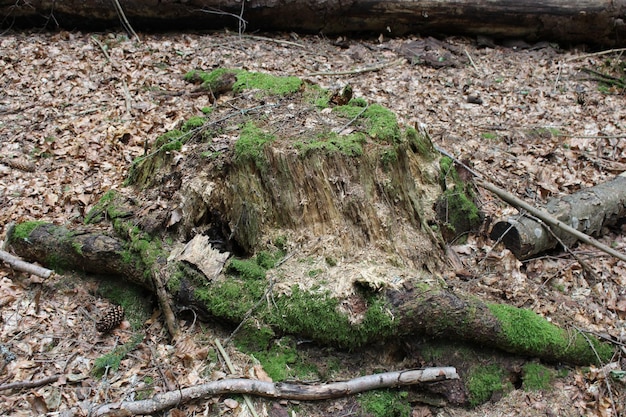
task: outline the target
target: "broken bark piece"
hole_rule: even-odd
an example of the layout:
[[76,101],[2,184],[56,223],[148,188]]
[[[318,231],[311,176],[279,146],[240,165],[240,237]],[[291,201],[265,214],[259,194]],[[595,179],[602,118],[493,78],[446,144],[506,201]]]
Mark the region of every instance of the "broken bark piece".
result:
[[[612,180],[561,198],[550,200],[544,209],[556,219],[587,235],[596,236],[601,235],[603,227],[613,225],[621,218],[626,217],[626,173],[622,173]],[[547,230],[545,224],[532,217],[525,216],[520,218],[511,218],[497,222],[492,229],[491,236],[492,240],[501,240],[510,251],[520,260],[527,259],[537,254],[557,247],[560,238],[564,245],[571,246],[579,239],[575,236],[557,228],[553,230],[554,235]]]

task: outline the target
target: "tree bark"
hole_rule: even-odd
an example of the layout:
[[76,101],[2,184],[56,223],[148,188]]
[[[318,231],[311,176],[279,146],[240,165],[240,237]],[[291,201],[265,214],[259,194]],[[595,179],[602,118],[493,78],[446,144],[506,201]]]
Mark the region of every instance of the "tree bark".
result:
[[[559,199],[551,199],[544,210],[557,220],[566,224],[587,235],[594,236],[601,236],[602,229],[607,226],[613,225],[620,219],[626,217],[626,173],[622,173],[612,180]],[[492,240],[501,240],[510,251],[520,260],[527,259],[537,254],[557,247],[560,242],[569,247],[579,239],[572,234],[558,228],[553,228],[553,233],[546,229],[545,225],[533,217],[524,216],[520,218],[511,218],[497,222],[492,229],[491,236]]]
[[[329,34],[372,33],[396,36],[409,34],[434,35],[480,35],[498,38],[522,38],[530,41],[547,40],[569,43],[588,43],[605,46],[623,46],[626,33],[623,17],[626,13],[626,0],[587,0],[583,1],[557,0],[540,1],[536,0],[513,1],[461,0],[448,1],[432,0],[402,0],[384,1],[376,0],[328,1],[322,2],[311,0],[257,0],[245,1],[197,0],[186,2],[171,0],[130,0],[119,3],[133,29],[222,29],[226,26],[249,31],[262,30],[292,31]],[[35,0],[23,3],[10,0],[0,0],[0,13],[4,18],[4,26],[15,23],[32,26],[52,24],[69,29],[92,29],[118,27],[121,21],[114,2],[106,0],[68,1]]]
[[[576,333],[570,334],[529,310],[520,309],[506,305],[487,304],[473,297],[433,287],[419,290],[390,291],[385,295],[391,320],[388,328],[382,330],[386,335],[365,331],[364,336],[354,327],[356,346],[345,346],[345,338],[329,336],[318,322],[313,328],[297,325],[301,314],[291,307],[289,295],[275,295],[273,304],[284,306],[280,312],[280,323],[269,318],[265,326],[274,327],[283,332],[289,329],[284,323],[300,330],[299,336],[322,343],[351,348],[377,342],[384,336],[389,340],[423,336],[461,341],[491,347],[515,354],[540,358],[547,361],[577,364],[588,364],[609,359],[613,353],[612,346],[593,337]],[[96,232],[71,232],[59,226],[29,223],[16,226],[8,241],[15,252],[22,257],[48,265],[52,259],[55,264],[74,269],[99,273],[108,273],[125,276],[155,292],[153,281],[148,278],[156,272],[155,263],[146,258],[140,262],[127,255],[130,243]],[[200,288],[191,280],[179,277],[180,283],[176,294],[171,294],[173,299],[183,304],[178,307],[192,307],[201,313],[234,324],[247,318],[243,315],[232,315],[232,309],[227,309],[222,317],[215,317],[215,310],[209,311],[213,295],[196,291],[216,284],[216,280],[204,279]],[[166,266],[161,266],[157,271],[167,271]],[[238,298],[231,302],[242,302]]]

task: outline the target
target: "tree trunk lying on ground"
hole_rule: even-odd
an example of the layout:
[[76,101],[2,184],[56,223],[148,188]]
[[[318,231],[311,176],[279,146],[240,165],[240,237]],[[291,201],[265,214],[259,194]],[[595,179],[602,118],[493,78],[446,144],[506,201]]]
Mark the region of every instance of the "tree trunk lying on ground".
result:
[[[612,180],[561,198],[553,199],[545,206],[545,210],[556,219],[587,235],[594,236],[600,236],[603,227],[614,225],[619,219],[626,217],[626,173],[622,173]],[[537,218],[526,216],[497,221],[492,230],[491,235],[492,240],[501,240],[510,251],[520,260],[527,259],[539,253],[555,248],[561,243],[568,247],[577,242],[577,237],[555,227],[552,234]]]
[[[480,300],[434,286],[427,288],[416,288],[405,290],[388,290],[383,298],[366,298],[362,303],[369,307],[360,323],[351,323],[344,314],[338,311],[338,302],[323,295],[293,289],[291,294],[273,294],[273,308],[259,307],[254,312],[261,325],[285,333],[296,333],[301,337],[337,347],[354,348],[384,340],[400,340],[407,337],[425,336],[466,342],[554,362],[577,364],[588,364],[608,360],[613,354],[613,347],[591,336],[559,328],[531,311],[506,305],[484,303]],[[9,237],[10,246],[18,255],[54,268],[61,267],[96,273],[111,273],[123,276],[154,292],[155,286],[152,282],[155,268],[151,264],[152,250],[144,245],[138,251],[132,248],[133,244],[98,232],[72,231],[51,224],[33,222],[17,225]],[[178,309],[193,308],[199,313],[236,325],[245,320],[247,307],[241,310],[245,300],[254,297],[263,300],[272,289],[272,282],[255,282],[256,287],[249,287],[250,281],[209,280],[204,274],[199,282],[179,272],[191,270],[187,265],[169,265],[166,271],[179,271],[177,278],[168,277],[167,288]]]
[[4,17],[3,25],[15,23],[32,26],[57,25],[68,29],[81,28],[96,29],[106,27],[118,27],[123,19],[117,9],[121,3],[127,22],[136,29],[221,29],[225,26],[253,31],[258,30],[272,30],[332,34],[361,33],[365,32],[395,36],[408,34],[435,35],[482,35],[497,38],[523,38],[530,41],[551,40],[569,43],[593,42],[598,45],[615,46],[623,44],[626,33],[623,17],[626,11],[626,0],[588,0],[584,1],[554,0],[544,1],[530,0],[514,2],[503,0],[494,1],[476,0],[437,1],[399,0],[390,1],[368,0],[315,2],[311,0],[285,1],[233,1],[201,0],[192,2],[132,0],[122,2],[96,1],[70,1],[56,2],[37,0],[22,3],[11,1],[0,1],[0,14]]

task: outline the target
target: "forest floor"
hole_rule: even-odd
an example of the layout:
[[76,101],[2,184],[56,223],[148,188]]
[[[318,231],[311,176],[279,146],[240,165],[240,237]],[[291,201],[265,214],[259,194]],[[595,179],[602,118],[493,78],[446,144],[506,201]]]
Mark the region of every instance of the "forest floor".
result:
[[[389,39],[328,39],[322,36],[275,35],[271,37],[240,35],[236,33],[141,35],[138,43],[122,33],[16,33],[0,35],[0,231],[4,233],[10,223],[41,219],[59,224],[78,224],[105,191],[121,187],[131,161],[144,153],[144,145],[210,105],[208,96],[191,95],[182,75],[192,69],[235,68],[301,77],[329,89],[351,84],[355,95],[383,105],[396,112],[402,125],[426,130],[437,146],[472,164],[475,170],[515,195],[535,205],[608,180],[626,170],[626,110],[623,86],[598,83],[591,70],[622,77],[624,62],[618,54],[591,54],[579,49],[562,50],[551,44],[478,45],[473,39],[455,38],[439,41],[417,38]],[[158,319],[146,323],[146,339],[115,372],[99,380],[90,374],[95,359],[126,338],[123,328],[107,336],[99,336],[93,327],[94,315],[107,304],[95,295],[96,282],[69,273],[47,281],[0,266],[0,385],[58,375],[58,380],[32,388],[0,391],[0,414],[13,416],[86,414],[88,404],[119,400],[130,392],[157,392],[167,387],[164,381],[174,379],[183,387],[224,375],[226,368],[194,343],[172,347]],[[521,263],[481,232],[452,247],[467,274],[445,274],[449,284],[520,307],[528,308],[560,324],[595,332],[626,343],[626,264],[582,243],[570,249],[596,273],[592,280],[573,256],[559,252]],[[626,411],[625,345],[620,346],[621,356],[603,367],[572,368],[547,391],[514,390],[502,398],[471,410],[414,404],[412,416],[615,416]],[[257,399],[254,404],[260,416],[353,416],[364,415],[352,398],[296,406]],[[243,406],[224,397],[185,406],[168,415],[249,415]],[[481,190],[482,209],[491,220],[517,212],[488,193]],[[626,237],[620,227],[609,230],[599,240],[626,253]],[[206,341],[229,334],[223,329],[201,329],[188,324],[184,331]],[[229,347],[239,373],[246,376],[251,360]]]

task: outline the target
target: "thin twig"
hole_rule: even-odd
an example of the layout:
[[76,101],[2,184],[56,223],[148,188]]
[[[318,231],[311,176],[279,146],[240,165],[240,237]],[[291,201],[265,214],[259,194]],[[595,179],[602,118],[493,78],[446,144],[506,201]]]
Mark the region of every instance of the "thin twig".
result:
[[572,61],[585,59],[591,57],[599,56],[609,54],[620,52],[625,52],[626,48],[620,48],[616,49],[612,49],[591,53],[570,57],[566,59],[565,58],[565,62],[569,62]]
[[105,56],[107,62],[111,62],[111,57],[106,50],[106,48],[95,36],[91,36],[91,40],[95,42],[100,48]]
[[280,39],[276,39],[262,36],[254,35],[245,35],[242,37],[246,38],[250,38],[251,39],[264,41],[271,42],[288,46],[292,46],[297,47],[303,49],[307,49],[307,46],[294,42]]
[[126,31],[130,34],[135,38],[137,42],[141,42],[141,41],[137,34],[132,27],[127,19],[123,10],[118,0],[112,0],[121,22]]
[[366,105],[354,118],[349,121],[343,126],[342,127],[337,129],[338,128],[333,129],[334,134],[335,133],[340,133],[348,127],[353,123],[368,109],[369,105]]
[[49,269],[38,266],[31,263],[26,262],[19,258],[14,256],[3,250],[0,250],[0,261],[2,261],[9,265],[13,269],[31,274],[36,275],[45,279],[51,277],[54,273],[54,271]]
[[4,384],[0,385],[0,391],[8,390],[33,388],[45,385],[56,382],[62,375],[58,374],[39,379],[31,381],[21,381]]
[[474,62],[473,58],[472,57],[466,48],[464,51],[474,69],[480,74],[482,74],[482,71],[480,70],[479,69]]
[[372,66],[353,70],[338,71],[332,72],[316,72],[307,74],[304,76],[329,76],[346,75],[357,74],[374,71],[378,71],[385,68],[395,66],[401,64],[405,59],[403,58],[395,61],[387,62]]
[[[221,344],[218,338],[216,338],[215,341],[216,346],[223,357],[226,363],[231,374],[235,373],[234,367],[228,355]],[[251,413],[255,417],[259,417],[255,409],[249,396],[244,393],[243,396],[245,402]]]

